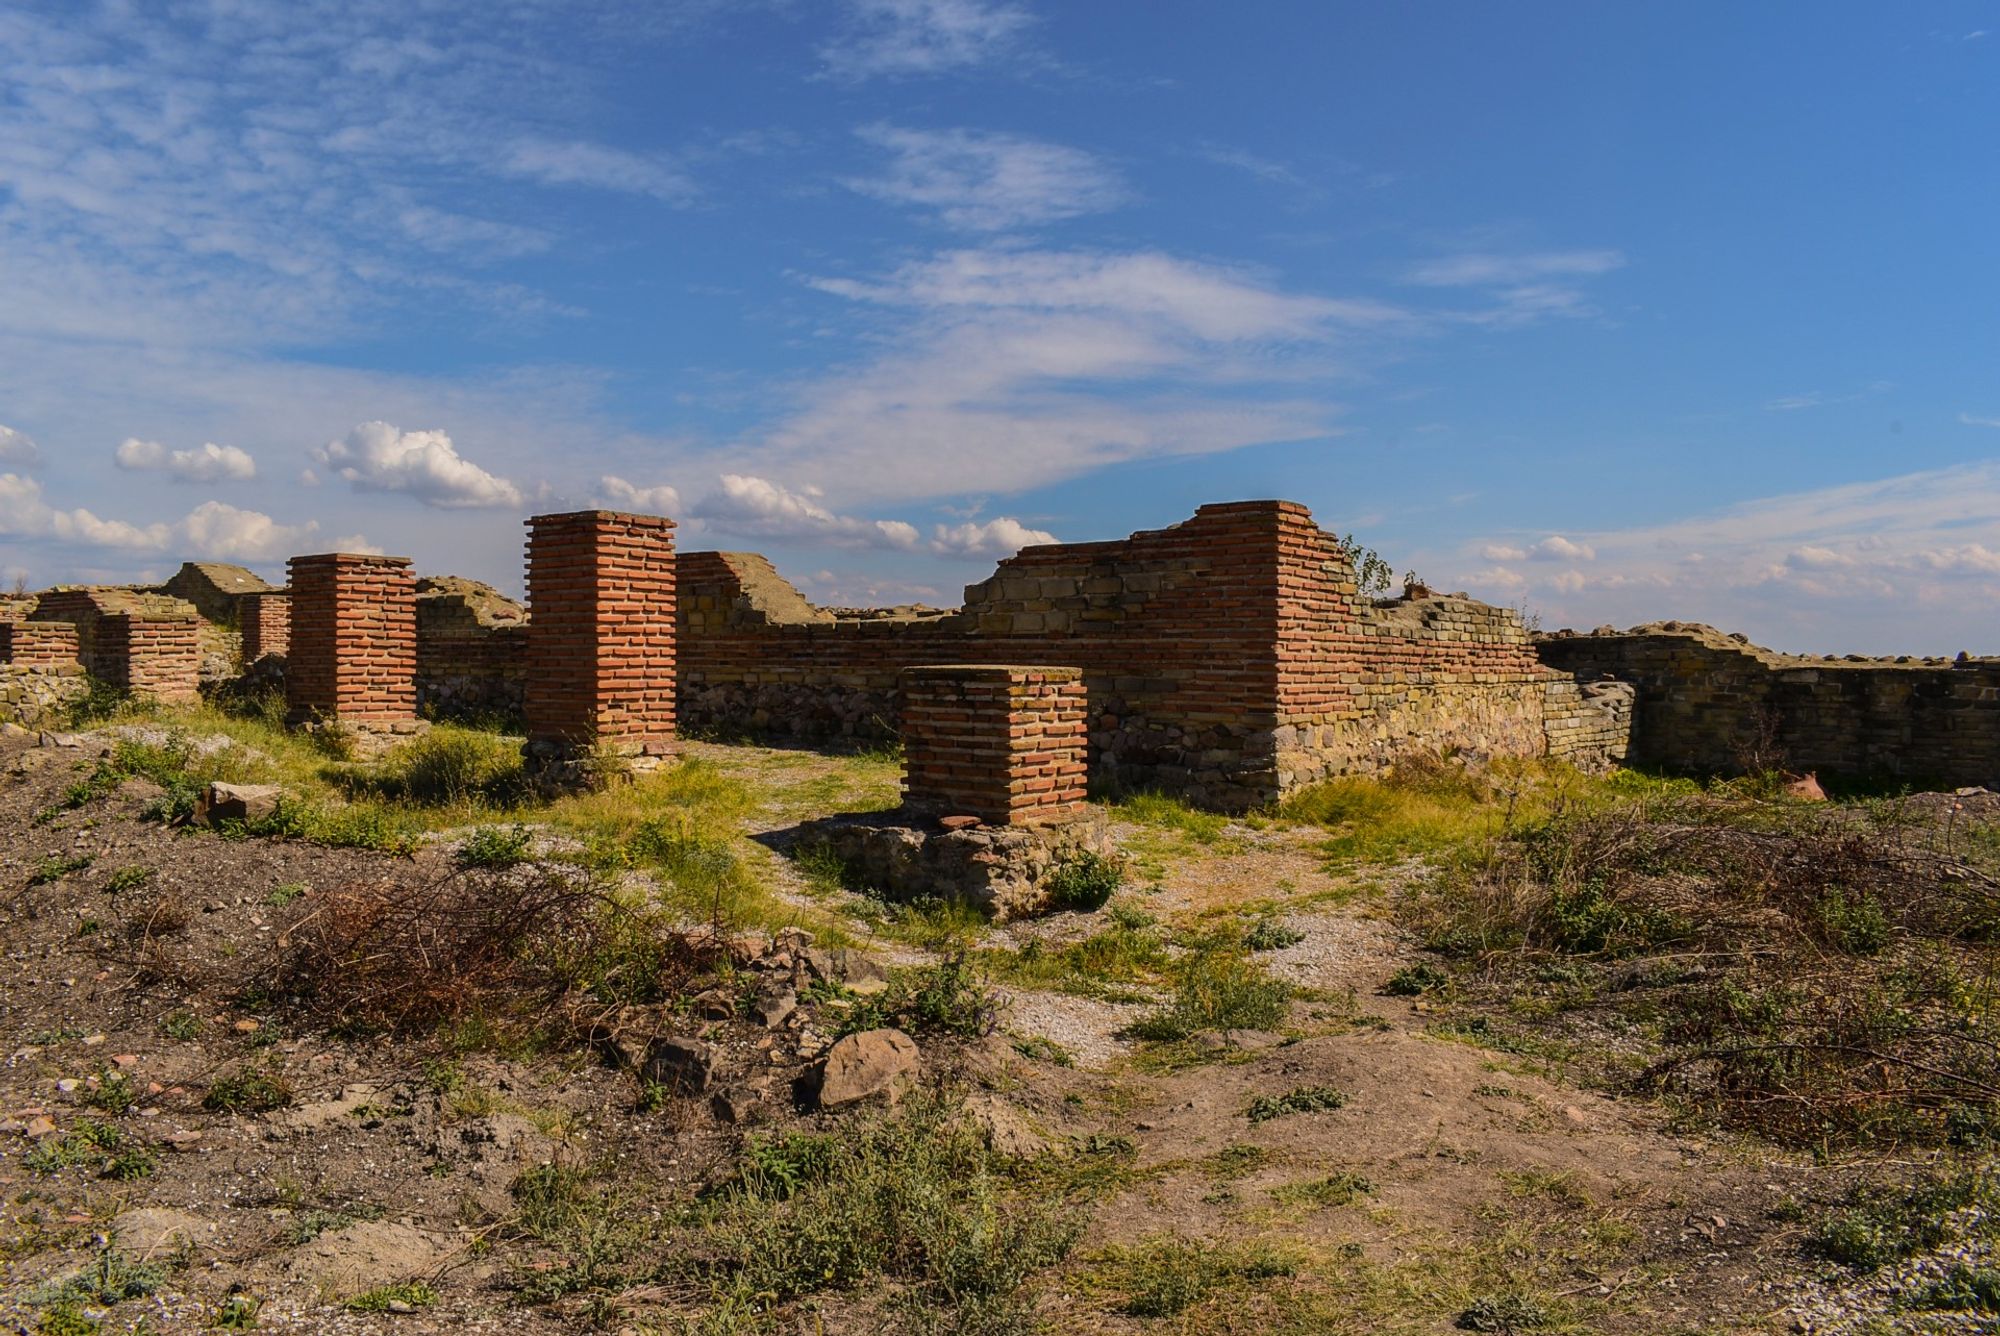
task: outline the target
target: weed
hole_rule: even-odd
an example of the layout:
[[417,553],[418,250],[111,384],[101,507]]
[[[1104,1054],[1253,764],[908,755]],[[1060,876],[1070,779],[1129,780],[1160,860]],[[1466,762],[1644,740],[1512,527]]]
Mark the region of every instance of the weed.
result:
[[282,883],[266,894],[266,903],[273,908],[281,908],[294,902],[303,896],[309,888],[304,882]]
[[427,1307],[437,1302],[439,1296],[431,1286],[421,1281],[411,1281],[377,1287],[346,1299],[342,1306],[349,1311],[367,1313],[405,1312],[418,1308]]
[[130,1076],[122,1072],[100,1069],[96,1086],[85,1088],[81,1102],[86,1106],[114,1115],[122,1114],[137,1106],[139,1100],[137,1088]]
[[48,855],[42,858],[31,871],[26,882],[28,889],[55,882],[70,874],[90,868],[94,860],[90,855],[75,855],[64,857]]
[[1258,1096],[1251,1101],[1246,1110],[1246,1115],[1251,1123],[1255,1124],[1290,1115],[1335,1110],[1344,1106],[1348,1097],[1342,1091],[1328,1085],[1310,1085],[1295,1088],[1281,1096]]
[[1549,1326],[1552,1319],[1546,1307],[1532,1298],[1515,1294],[1481,1297],[1458,1315],[1455,1324],[1460,1329],[1474,1332],[1509,1333]]
[[1896,1190],[1860,1189],[1851,1195],[1848,1207],[1827,1216],[1808,1235],[1809,1245],[1826,1258],[1859,1271],[1871,1271],[1940,1246],[1954,1237],[1953,1215],[1973,1205],[1991,1211],[2000,1205],[2000,1195],[1990,1174],[1979,1168],[1949,1168],[1924,1174]]
[[215,1329],[241,1331],[254,1329],[261,1304],[255,1297],[246,1293],[236,1292],[226,1295],[218,1305],[210,1321],[210,1326]]
[[469,868],[504,869],[529,861],[532,837],[526,826],[516,825],[510,829],[488,826],[480,827],[460,845],[455,856],[458,866]]
[[998,1011],[994,997],[964,952],[952,954],[934,965],[893,971],[888,989],[853,1006],[841,1022],[842,1035],[891,1026],[915,1033],[941,1033],[976,1039],[993,1031]]
[[338,1231],[355,1222],[379,1218],[382,1213],[380,1207],[364,1206],[338,1209],[312,1209],[296,1212],[288,1222],[284,1231],[287,1241],[294,1246],[303,1245],[325,1233]]
[[44,1175],[52,1175],[66,1168],[84,1166],[93,1167],[100,1177],[128,1181],[150,1175],[155,1163],[152,1153],[144,1144],[129,1139],[109,1124],[80,1118],[64,1136],[46,1138],[25,1155],[22,1162],[27,1168]]
[[202,1024],[201,1019],[190,1011],[180,1010],[169,1014],[160,1021],[160,1030],[165,1037],[184,1042],[191,1041],[198,1037],[201,1032]]
[[108,878],[104,889],[107,893],[116,894],[135,889],[146,884],[157,875],[154,869],[137,865],[133,865],[119,869]]
[[288,1106],[294,1101],[294,1091],[282,1075],[272,1070],[247,1068],[213,1082],[203,1100],[203,1107],[215,1112],[262,1112]]
[[1283,1203],[1308,1205],[1317,1208],[1349,1205],[1360,1197],[1373,1194],[1375,1189],[1371,1181],[1365,1177],[1348,1172],[1339,1172],[1326,1176],[1284,1185],[1272,1190],[1273,1199]]
[[1269,1029],[1281,1024],[1287,1015],[1292,994],[1290,985],[1272,978],[1229,945],[1210,942],[1193,949],[1173,967],[1174,995],[1172,1002],[1136,1020],[1130,1032],[1141,1040],[1178,1041],[1206,1029]]
[[1027,1058],[1049,1062],[1057,1066],[1068,1068],[1074,1066],[1074,1055],[1065,1046],[1046,1036],[1031,1036],[1015,1040],[1013,1044],[1015,1051]]
[[388,753],[375,770],[346,777],[355,789],[428,806],[451,806],[486,803],[502,806],[525,795],[526,785],[519,744],[511,739],[459,726],[439,725]]
[[1421,962],[1401,968],[1391,975],[1381,990],[1390,996],[1416,996],[1427,992],[1446,988],[1451,983],[1451,976],[1447,971],[1429,962]]
[[106,1248],[87,1266],[39,1289],[29,1301],[40,1308],[64,1305],[111,1305],[152,1294],[166,1285],[166,1271],[164,1266],[131,1258],[113,1248]]
[[101,1330],[101,1322],[88,1316],[75,1301],[62,1301],[46,1307],[39,1315],[35,1329],[36,1336],[96,1336]]
[[1058,912],[1091,912],[1103,907],[1123,882],[1124,872],[1119,861],[1088,850],[1079,850],[1059,860],[1044,882],[1051,909]]
[[2000,1271],[1988,1266],[1974,1266],[1955,1262],[1945,1274],[1913,1290],[1904,1301],[1907,1307],[1921,1310],[1966,1311],[2000,1313]]
[[1199,844],[1213,844],[1222,836],[1228,825],[1226,817],[1194,807],[1178,796],[1148,791],[1123,796],[1114,803],[1113,810],[1119,816],[1129,821],[1172,831]]
[[1233,1246],[1215,1245],[1169,1236],[1157,1236],[1116,1255],[1127,1296],[1119,1310],[1126,1315],[1143,1318],[1171,1317],[1187,1310],[1213,1290],[1227,1283],[1295,1275],[1298,1263],[1289,1256],[1262,1245]]
[[1244,949],[1253,952],[1264,952],[1280,950],[1296,945],[1305,940],[1305,933],[1269,916],[1258,919],[1245,930],[1243,938]]

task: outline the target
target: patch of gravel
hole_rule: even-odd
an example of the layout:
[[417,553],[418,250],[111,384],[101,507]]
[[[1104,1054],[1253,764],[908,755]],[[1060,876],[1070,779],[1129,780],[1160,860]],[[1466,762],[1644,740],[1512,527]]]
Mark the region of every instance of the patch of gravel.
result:
[[1380,920],[1333,914],[1296,913],[1277,917],[1278,924],[1304,935],[1302,941],[1277,950],[1257,953],[1255,958],[1274,975],[1301,986],[1338,991],[1350,987],[1362,994],[1375,991],[1403,958],[1412,954],[1412,945],[1406,933]]
[[[1985,1270],[2000,1268],[2000,1259],[1991,1240],[1963,1240],[1862,1277],[1841,1276],[1808,1283],[1784,1312],[1794,1330],[1820,1336],[1862,1336],[1885,1331],[1920,1331],[1925,1333],[1994,1332],[1992,1313],[1978,1307],[1960,1311],[1907,1308],[1908,1302],[1959,1268]],[[1972,1229],[1982,1214],[1976,1210],[1959,1214],[1953,1221]]]
[[1111,1002],[1059,993],[1012,992],[1002,1018],[1007,1029],[1022,1038],[1045,1037],[1070,1052],[1079,1067],[1100,1070],[1132,1049],[1130,1043],[1116,1036],[1147,1008],[1139,1004]]

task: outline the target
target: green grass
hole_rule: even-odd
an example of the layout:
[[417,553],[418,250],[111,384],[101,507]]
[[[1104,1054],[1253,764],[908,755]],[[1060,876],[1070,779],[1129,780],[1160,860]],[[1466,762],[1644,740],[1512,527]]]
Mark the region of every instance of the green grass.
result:
[[1326,1084],[1296,1087],[1280,1096],[1256,1096],[1247,1107],[1246,1116],[1252,1124],[1256,1124],[1291,1115],[1335,1110],[1345,1106],[1347,1096],[1339,1090]]
[[1220,1289],[1242,1287],[1262,1280],[1294,1276],[1300,1267],[1297,1257],[1264,1244],[1217,1244],[1163,1234],[1110,1254],[1115,1283],[1127,1292],[1118,1311],[1135,1318],[1156,1319],[1178,1316]]
[[1174,993],[1171,1001],[1134,1021],[1130,1033],[1144,1041],[1167,1042],[1182,1040],[1202,1031],[1234,1029],[1268,1030],[1280,1026],[1288,1016],[1293,992],[1291,986],[1270,976],[1231,940],[1223,939],[1197,945],[1171,966]]
[[1121,796],[1111,804],[1113,814],[1124,820],[1174,833],[1195,844],[1212,845],[1222,838],[1229,824],[1228,817],[1194,807],[1182,798],[1162,793],[1147,791]]
[[1125,1001],[1148,996],[1136,988],[1159,980],[1171,961],[1166,943],[1151,917],[1136,911],[1114,909],[1109,926],[1080,940],[1051,948],[1034,940],[1015,950],[990,949],[978,952],[976,958],[999,980],[1020,986]]
[[439,1296],[431,1286],[421,1280],[380,1286],[348,1298],[342,1306],[350,1311],[365,1313],[382,1313],[427,1307],[437,1302]]

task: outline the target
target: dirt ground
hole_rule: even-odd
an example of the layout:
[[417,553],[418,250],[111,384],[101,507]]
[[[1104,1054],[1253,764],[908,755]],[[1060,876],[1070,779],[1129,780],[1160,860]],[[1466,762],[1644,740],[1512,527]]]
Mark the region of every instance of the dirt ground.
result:
[[[1129,1138],[1131,1163],[1097,1193],[1082,1241],[1041,1292],[1048,1331],[1451,1331],[1479,1300],[1528,1282],[1567,1305],[1566,1330],[1711,1333],[1800,1329],[1789,1307],[1811,1280],[1788,1199],[1827,1200],[1824,1169],[1768,1147],[1676,1133],[1653,1104],[1584,1088],[1557,1062],[1475,1045],[1437,1031],[1429,1003],[1379,993],[1384,980],[1418,955],[1384,913],[1384,893],[1407,868],[1330,874],[1309,828],[1232,826],[1211,841],[1123,823],[1113,833],[1155,877],[1126,896],[1162,921],[1181,924],[1255,900],[1301,939],[1262,958],[1303,990],[1286,1031],[1209,1034],[1164,1060],[1122,1035],[1144,1002],[1008,987],[1001,1036],[968,1046],[926,1043],[926,1069],[957,1072],[1027,1143],[1055,1149]],[[509,1186],[524,1169],[566,1156],[641,1170],[651,1192],[689,1191],[729,1165],[744,1135],[695,1098],[644,1108],[632,1077],[590,1052],[521,1060],[468,1056],[440,1083],[437,1049],[308,1030],[243,984],[281,966],[283,924],[327,888],[445,866],[442,846],[405,858],[284,841],[236,839],[142,822],[143,782],[53,819],[36,819],[90,767],[89,749],[0,743],[0,1024],[7,1052],[0,1074],[0,1319],[36,1331],[36,1291],[115,1246],[171,1266],[166,1286],[105,1311],[103,1331],[205,1331],[229,1315],[232,1295],[254,1296],[256,1330],[305,1332],[654,1330],[643,1293],[607,1310],[518,1301],[520,1272],[547,1262],[508,1238]],[[1119,1313],[1115,1261],[1163,1234],[1230,1243],[1280,1241],[1308,1260],[1301,1270],[1165,1319]],[[838,767],[805,753],[707,745],[699,753],[774,792],[743,836],[855,804]],[[840,1125],[844,1116],[800,1112],[782,1093],[819,1050],[811,1019],[778,1032],[711,1026],[738,1071],[764,1080],[767,1127]],[[27,1164],[32,1149],[87,1120],[110,1126],[152,1169],[124,1179],[83,1166],[46,1175]],[[212,1107],[218,1082],[256,1072],[280,1073],[296,1098],[268,1112]],[[1250,1101],[1314,1085],[1338,1088],[1340,1107],[1252,1122]],[[420,1311],[364,1313],[343,1306],[354,1295],[419,1278],[438,1296]],[[987,931],[989,948],[1080,937],[1091,920],[1067,915]],[[779,859],[755,864],[802,907],[840,912]],[[922,958],[922,948],[850,918],[851,933],[890,962]],[[806,1329],[867,1331],[866,1320],[833,1304]],[[121,1112],[98,1094],[122,1076],[137,1102]],[[1057,1042],[1074,1065],[1035,1056],[1038,1036]],[[1363,1186],[1345,1194],[1311,1189],[1344,1174]]]

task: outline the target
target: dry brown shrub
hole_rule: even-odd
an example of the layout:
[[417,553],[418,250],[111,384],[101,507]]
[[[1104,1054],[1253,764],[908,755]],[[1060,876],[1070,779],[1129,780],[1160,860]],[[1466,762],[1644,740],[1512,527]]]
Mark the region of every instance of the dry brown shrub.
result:
[[543,868],[520,868],[502,874],[462,870],[429,878],[350,884],[323,894],[286,926],[274,993],[291,998],[314,1021],[341,1028],[412,1033],[471,1017],[532,1024],[553,1021],[584,1028],[621,1006],[671,995],[714,957],[712,942],[678,931],[654,913],[622,903],[602,890]]

